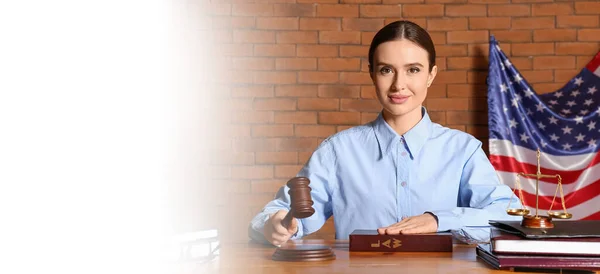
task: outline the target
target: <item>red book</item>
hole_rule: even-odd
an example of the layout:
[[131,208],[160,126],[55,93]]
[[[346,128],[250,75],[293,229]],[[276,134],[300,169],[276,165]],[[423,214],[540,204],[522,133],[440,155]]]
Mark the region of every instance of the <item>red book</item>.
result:
[[349,251],[378,252],[453,252],[453,242],[451,233],[430,233],[426,234],[396,235],[381,235],[375,230],[354,230],[349,236]]
[[585,270],[595,271],[600,269],[600,257],[584,257],[566,256],[568,257],[558,256],[528,255],[503,255],[493,253],[489,244],[479,244],[476,249],[477,258],[483,261],[496,269],[532,270],[536,269]]

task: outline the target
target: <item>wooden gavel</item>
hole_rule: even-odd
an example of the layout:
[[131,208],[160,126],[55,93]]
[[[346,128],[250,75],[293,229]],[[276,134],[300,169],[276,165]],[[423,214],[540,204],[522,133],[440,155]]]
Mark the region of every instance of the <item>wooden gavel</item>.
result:
[[313,203],[310,192],[311,192],[311,188],[309,187],[310,181],[307,177],[294,177],[287,182],[287,186],[289,187],[290,203],[290,210],[284,218],[281,223],[286,229],[289,227],[293,218],[306,218],[311,216],[316,212],[312,207]]

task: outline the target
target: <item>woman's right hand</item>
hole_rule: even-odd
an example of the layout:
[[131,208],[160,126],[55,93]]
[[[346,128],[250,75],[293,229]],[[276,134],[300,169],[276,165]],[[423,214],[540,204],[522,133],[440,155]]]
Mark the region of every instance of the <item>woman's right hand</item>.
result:
[[280,210],[275,213],[271,214],[264,227],[263,234],[266,240],[276,246],[280,246],[287,241],[297,232],[298,228],[298,220],[293,217],[289,228],[285,228],[282,224],[282,221],[286,215],[288,211]]

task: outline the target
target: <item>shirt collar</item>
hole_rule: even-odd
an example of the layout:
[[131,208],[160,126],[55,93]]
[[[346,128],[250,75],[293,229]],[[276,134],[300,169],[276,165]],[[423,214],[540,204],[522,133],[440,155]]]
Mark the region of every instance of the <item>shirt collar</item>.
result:
[[425,107],[421,107],[422,119],[411,129],[402,136],[399,136],[389,125],[383,118],[383,113],[380,112],[374,124],[374,131],[379,144],[379,147],[382,155],[387,155],[392,149],[394,144],[398,144],[401,140],[413,159],[415,155],[417,155],[429,137],[431,132],[432,122]]

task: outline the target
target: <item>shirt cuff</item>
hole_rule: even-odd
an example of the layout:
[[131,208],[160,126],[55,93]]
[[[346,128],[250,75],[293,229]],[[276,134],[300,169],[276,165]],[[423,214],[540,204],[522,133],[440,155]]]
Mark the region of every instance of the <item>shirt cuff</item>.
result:
[[439,210],[441,211],[432,211],[430,212],[436,216],[437,216],[438,223],[438,227],[437,232],[447,231],[460,228],[462,226],[459,217],[455,215],[452,211],[445,211]]

